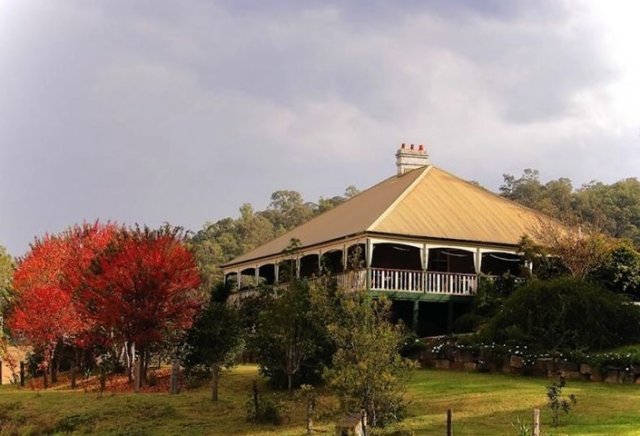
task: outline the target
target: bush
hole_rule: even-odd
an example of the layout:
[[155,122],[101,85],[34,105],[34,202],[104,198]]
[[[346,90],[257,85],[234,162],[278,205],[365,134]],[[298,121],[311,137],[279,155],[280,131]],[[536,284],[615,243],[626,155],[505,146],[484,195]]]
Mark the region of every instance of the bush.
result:
[[337,349],[332,360],[332,367],[325,370],[325,379],[339,401],[343,411],[352,413],[366,410],[369,421],[373,427],[383,427],[390,423],[402,420],[405,416],[406,408],[404,397],[407,382],[415,366],[413,362],[401,356],[399,352],[403,345],[403,334],[401,325],[393,325],[388,321],[390,313],[390,303],[387,299],[373,300],[362,291],[343,295],[341,302],[341,315],[334,324],[330,325],[330,330]]
[[251,422],[260,423],[267,423],[275,425],[280,425],[282,422],[282,417],[280,411],[282,407],[282,404],[279,398],[275,395],[268,397],[261,395],[259,395],[256,382],[254,380],[252,395],[246,400],[247,414],[247,420]]
[[474,331],[487,319],[484,317],[476,314],[470,313],[466,313],[457,318],[454,322],[453,327],[453,333],[469,333]]
[[502,308],[485,329],[486,337],[497,342],[516,343],[528,345],[548,350],[599,350],[631,343],[639,338],[640,309],[630,303],[623,297],[582,280],[570,278],[560,278],[547,281],[532,281],[518,289],[505,302]]
[[55,429],[55,433],[73,433],[82,429],[89,432],[93,429],[94,424],[97,419],[97,415],[86,413],[80,413],[63,417],[56,422]]
[[263,299],[260,313],[255,316],[255,327],[249,337],[249,346],[254,353],[262,375],[268,377],[270,385],[275,388],[285,388],[291,389],[301,384],[315,384],[320,382],[323,368],[330,364],[334,348],[329,337],[327,325],[330,321],[332,300],[330,296],[335,290],[314,285],[305,280],[293,280],[287,285],[277,290],[278,298]]
[[185,385],[188,389],[193,389],[201,387],[206,383],[210,381],[211,377],[211,368],[203,365],[196,365],[191,367],[185,367],[184,375]]
[[427,348],[424,342],[421,341],[417,334],[413,332],[408,332],[404,337],[402,345],[400,352],[401,356],[406,358],[417,359],[422,351],[423,351]]
[[521,282],[516,281],[516,277],[506,272],[503,276],[491,277],[484,276],[480,278],[477,292],[473,302],[472,312],[481,317],[489,318],[495,315],[502,306],[505,300],[519,287]]
[[634,249],[631,245],[623,243],[616,247],[610,252],[605,260],[590,276],[590,278],[610,290],[617,293],[623,294],[634,300],[640,300],[640,253]]

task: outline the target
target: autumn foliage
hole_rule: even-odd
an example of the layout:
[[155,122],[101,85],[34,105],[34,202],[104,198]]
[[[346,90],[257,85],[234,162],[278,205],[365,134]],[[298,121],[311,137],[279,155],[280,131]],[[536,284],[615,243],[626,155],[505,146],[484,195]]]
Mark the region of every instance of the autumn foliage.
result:
[[72,303],[70,294],[53,285],[46,285],[27,289],[20,297],[19,304],[12,314],[9,323],[13,330],[21,333],[44,352],[46,363],[52,358],[54,349],[59,340],[66,340],[83,331],[85,327]]
[[203,302],[198,291],[200,277],[191,253],[187,250],[181,230],[167,226],[158,230],[119,227],[113,224],[94,223],[75,226],[60,234],[37,239],[16,270],[13,283],[17,297],[7,323],[15,337],[21,337],[43,353],[45,370],[49,365],[57,347],[66,345],[84,351],[95,350],[117,361],[123,349],[128,357],[124,363],[130,367],[137,347],[138,356],[146,367],[149,351],[156,346],[177,340],[192,323]]

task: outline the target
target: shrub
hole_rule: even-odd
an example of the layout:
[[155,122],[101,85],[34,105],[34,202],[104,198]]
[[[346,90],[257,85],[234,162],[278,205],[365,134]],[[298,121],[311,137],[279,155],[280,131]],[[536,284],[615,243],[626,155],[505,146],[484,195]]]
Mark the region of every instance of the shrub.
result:
[[[330,363],[334,348],[329,337],[327,326],[333,315],[330,311],[331,305],[335,305],[327,294],[332,294],[335,290],[318,286],[305,280],[291,280],[287,285],[277,290],[279,298],[271,298],[263,300],[262,311],[256,316],[255,327],[249,338],[250,349],[255,353],[256,361],[259,365],[261,374],[269,378],[270,385],[277,388],[287,387],[289,391],[300,384],[314,384],[321,380],[322,369]],[[325,295],[320,300],[320,293]]]
[[640,253],[633,248],[630,244],[621,243],[610,252],[603,263],[591,274],[591,278],[606,288],[614,292],[626,295],[635,300],[640,300]]
[[423,351],[427,348],[424,342],[421,341],[417,334],[413,332],[408,332],[404,337],[402,346],[400,350],[401,356],[413,359],[417,359],[422,351]]
[[282,407],[280,399],[275,395],[268,397],[261,395],[259,395],[256,381],[253,382],[252,395],[246,400],[247,414],[247,420],[251,422],[260,423],[267,423],[275,425],[280,425],[282,422],[282,417],[280,411]]
[[334,324],[330,325],[330,330],[337,349],[332,360],[332,367],[325,370],[325,378],[341,404],[343,411],[352,413],[365,410],[372,426],[383,426],[405,418],[406,405],[404,398],[407,382],[415,365],[399,353],[403,343],[402,327],[389,322],[390,303],[387,299],[371,300],[363,291],[343,295],[341,302],[341,315]]
[[56,422],[55,429],[55,433],[72,433],[81,429],[83,429],[90,432],[92,430],[97,417],[96,415],[87,413],[80,413],[63,417]]
[[571,408],[576,404],[577,400],[575,395],[571,394],[567,397],[562,396],[562,392],[566,385],[565,379],[561,378],[558,382],[554,382],[546,387],[547,391],[548,404],[551,410],[552,418],[552,424],[555,428],[559,423],[560,411],[562,411],[566,414],[570,413]]
[[483,316],[471,313],[466,313],[457,318],[454,322],[453,327],[453,333],[469,333],[474,331],[487,319]]
[[630,303],[623,297],[582,280],[570,278],[559,278],[547,281],[532,281],[518,289],[505,302],[502,308],[485,329],[486,337],[497,342],[517,343],[529,345],[548,350],[576,350],[583,349],[598,350],[630,343],[639,337],[640,309]]

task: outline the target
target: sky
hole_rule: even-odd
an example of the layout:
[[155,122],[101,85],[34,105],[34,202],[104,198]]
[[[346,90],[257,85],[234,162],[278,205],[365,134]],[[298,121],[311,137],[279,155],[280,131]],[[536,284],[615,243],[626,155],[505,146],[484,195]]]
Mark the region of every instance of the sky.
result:
[[624,1],[425,0],[385,1],[222,0],[218,1],[110,0],[0,0],[0,243],[14,256],[24,255],[34,237],[60,231],[72,224],[96,219],[156,226],[166,222],[198,231],[206,222],[236,215],[243,202],[262,210],[276,189],[297,189],[308,201],[340,194],[351,184],[364,189],[395,173],[395,152],[400,143],[425,144],[434,165],[497,191],[504,173],[520,175],[524,168],[538,169],[543,180],[567,177],[577,186],[595,179],[608,183],[640,174],[640,58],[638,54],[640,2]]

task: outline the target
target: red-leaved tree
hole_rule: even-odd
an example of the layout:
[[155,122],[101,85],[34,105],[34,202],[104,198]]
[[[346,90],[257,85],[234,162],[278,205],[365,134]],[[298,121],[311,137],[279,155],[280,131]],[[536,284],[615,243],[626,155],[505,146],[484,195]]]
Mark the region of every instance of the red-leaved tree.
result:
[[37,348],[43,352],[44,358],[41,366],[45,373],[45,388],[47,375],[49,371],[56,347],[59,341],[66,341],[84,330],[84,325],[71,301],[71,297],[69,293],[55,286],[45,286],[29,288],[20,294],[16,305],[10,315],[8,324],[13,333],[22,336]]
[[[93,356],[105,353],[114,360],[122,359],[130,371],[136,353],[141,360],[144,380],[151,350],[178,340],[191,325],[204,300],[199,292],[200,276],[191,253],[187,250],[181,229],[166,226],[158,230],[136,227],[131,229],[97,222],[92,224],[77,225],[59,234],[38,239],[32,244],[30,252],[20,261],[13,280],[16,296],[15,304],[9,318],[9,325],[15,333],[23,337],[43,352],[45,362],[43,366],[51,369],[57,346],[72,346],[75,350],[75,359],[71,366],[75,369],[80,351],[94,350]],[[119,350],[124,350],[124,360]]]
[[166,226],[158,230],[138,227],[120,231],[117,238],[106,248],[93,264],[84,291],[85,311],[95,324],[110,332],[125,345],[129,370],[136,353],[141,361],[141,380],[145,380],[150,351],[156,346],[175,340],[191,326],[198,311],[202,308],[204,301],[199,291],[200,276],[193,257],[186,246],[180,229]]
[[[9,321],[14,333],[24,338],[43,352],[43,369],[51,374],[52,381],[56,381],[56,365],[51,365],[57,358],[55,351],[58,345],[75,347],[77,351],[88,346],[94,327],[89,318],[83,317],[82,302],[78,302],[75,297],[84,284],[83,278],[97,255],[106,247],[115,234],[117,228],[115,224],[94,222],[74,226],[59,234],[36,238],[29,252],[20,260],[13,277],[13,287],[16,293],[16,300]],[[72,367],[75,371],[79,353],[75,352],[76,358],[72,363]],[[70,382],[75,385],[74,371]]]

